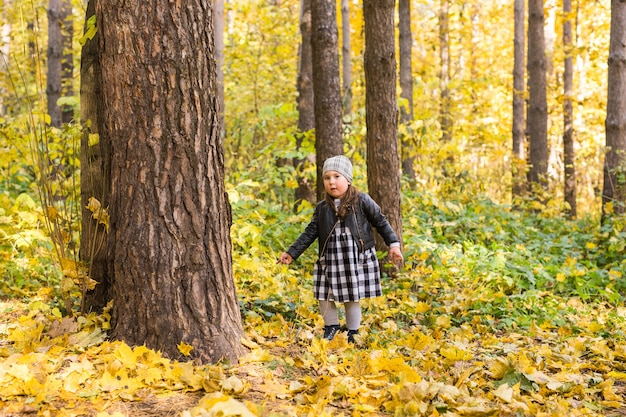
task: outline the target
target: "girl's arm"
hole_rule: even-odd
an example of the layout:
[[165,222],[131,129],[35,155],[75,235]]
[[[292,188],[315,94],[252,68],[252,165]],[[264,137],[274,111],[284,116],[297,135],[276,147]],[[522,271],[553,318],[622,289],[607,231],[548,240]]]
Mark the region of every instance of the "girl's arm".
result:
[[288,253],[287,252],[283,252],[280,256],[277,261],[277,263],[289,265],[287,264],[290,264],[293,260],[292,256]]
[[390,247],[389,252],[389,256],[391,260],[395,261],[399,261],[399,262],[404,260],[403,257],[401,250],[400,245],[396,245],[398,246],[394,246]]
[[319,203],[315,210],[312,219],[305,229],[298,238],[279,258],[279,263],[288,264],[293,260],[298,258],[318,237],[318,229],[319,221],[318,223],[320,206]]
[[361,193],[360,198],[362,199],[361,204],[362,209],[369,222],[383,238],[388,246],[395,242],[401,242],[386,218],[380,207],[370,196],[365,193]]

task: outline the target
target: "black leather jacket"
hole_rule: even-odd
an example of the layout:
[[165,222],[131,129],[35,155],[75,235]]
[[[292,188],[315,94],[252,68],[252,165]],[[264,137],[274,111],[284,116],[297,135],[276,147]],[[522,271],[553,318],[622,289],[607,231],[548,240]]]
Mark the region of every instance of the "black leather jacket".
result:
[[[358,245],[361,253],[374,246],[374,236],[372,227],[376,228],[377,232],[382,236],[387,245],[400,241],[393,230],[378,204],[366,193],[360,192],[357,207],[346,217],[345,221]],[[337,221],[334,207],[330,207],[327,201],[320,201],[316,207],[312,219],[298,239],[286,250],[295,260],[318,238],[318,250],[320,257],[325,249],[326,242]]]

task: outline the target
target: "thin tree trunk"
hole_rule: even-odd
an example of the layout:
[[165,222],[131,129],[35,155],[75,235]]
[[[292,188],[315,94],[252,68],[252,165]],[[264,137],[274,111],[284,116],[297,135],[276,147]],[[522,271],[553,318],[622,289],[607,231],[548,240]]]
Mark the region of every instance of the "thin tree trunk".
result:
[[[395,7],[394,0],[363,0],[364,11],[365,39],[364,64],[366,87],[366,126],[368,191],[374,200],[378,202],[398,236],[402,237],[401,195],[400,190],[400,164],[398,150],[398,115],[396,93],[396,63],[394,37],[394,15]],[[384,249],[384,243],[377,234],[377,248]]]
[[606,152],[604,166],[604,179],[602,200],[603,214],[603,219],[612,213],[625,214],[626,192],[626,182],[624,178],[626,170],[626,2],[618,0],[611,0],[611,27],[608,66],[608,81],[607,114],[605,123],[606,133]]
[[350,0],[341,0],[342,26],[342,43],[343,83],[343,113],[347,116],[351,115],[352,111],[352,72],[351,33],[350,10]]
[[[314,101],[312,66],[311,25],[311,0],[301,0],[301,15],[300,19],[301,41],[299,57],[299,67],[297,87],[298,91],[298,131],[295,136],[296,138],[296,150],[300,150],[305,139],[309,139],[313,140],[315,124]],[[308,161],[308,158],[294,158],[293,163],[296,168],[298,186],[295,191],[296,210],[301,201],[306,200],[313,204],[315,203],[316,195],[310,180],[302,173]]]
[[317,174],[317,199],[321,201],[324,191],[322,176],[323,163],[327,158],[337,155],[343,154],[342,129],[342,108],[340,86],[338,51],[338,33],[336,17],[336,5],[334,0],[311,0],[312,28],[313,77],[316,142]]
[[[411,5],[410,0],[399,0],[398,10],[399,14],[399,61],[400,65],[399,74],[401,91],[399,96],[403,99],[403,103],[400,107],[400,122],[409,125],[413,119],[413,109],[412,56],[412,45],[413,39],[411,29]],[[416,175],[415,170],[413,166],[415,158],[412,154],[413,152],[409,135],[405,135],[401,143],[402,165],[402,171],[409,179],[415,179]]]
[[[11,35],[12,25],[10,20],[7,15],[7,10],[11,4],[11,0],[5,0],[5,9],[0,14],[0,18],[2,22],[0,25],[0,73],[8,74],[8,64],[11,51]],[[7,111],[7,107],[5,101],[6,97],[8,97],[8,92],[3,81],[0,85],[0,116],[6,115]]]
[[450,73],[450,56],[449,25],[449,0],[440,0],[439,19],[439,25],[440,69],[439,75],[440,91],[440,116],[441,140],[447,142],[451,140],[452,129],[451,106],[451,101],[449,85],[451,76]]
[[547,185],[548,153],[547,126],[546,67],[544,32],[544,21],[543,0],[529,0],[528,6],[529,10],[528,39],[528,68],[529,102],[527,124],[527,130],[529,134],[530,150],[530,159],[529,182],[535,196],[539,190],[534,188],[539,185],[541,189],[546,189]]
[[525,88],[525,0],[514,0],[514,56],[513,79],[513,98],[512,107],[513,111],[512,132],[512,163],[511,167],[512,171],[512,195],[514,199],[523,195],[526,188],[525,174],[526,166],[526,146],[525,127],[526,111]]
[[[72,42],[74,33],[73,26],[73,13],[71,0],[63,0],[61,11],[60,19],[62,26],[62,52],[61,73],[62,77],[61,86],[61,96],[68,98],[74,96],[74,78],[73,74],[74,70],[73,51],[73,47]],[[69,123],[73,121],[74,117],[74,107],[68,104],[61,105],[61,119],[62,123]]]
[[61,96],[62,84],[62,70],[63,40],[61,18],[62,0],[49,0],[47,13],[48,17],[48,39],[47,62],[47,86],[46,90],[47,100],[47,109],[51,126],[61,127],[62,119],[61,109],[57,103]]
[[576,181],[575,158],[574,143],[573,120],[573,107],[572,103],[573,91],[573,59],[572,55],[573,51],[572,38],[572,13],[571,0],[563,0],[564,23],[563,24],[563,44],[565,52],[564,71],[563,75],[564,85],[564,133],[563,137],[564,155],[564,197],[565,201],[569,207],[567,213],[570,218],[575,218],[577,214],[576,193]]
[[96,12],[100,38],[104,115],[103,121],[111,140],[111,185],[109,247],[108,257],[113,279],[112,337],[126,341],[129,345],[143,345],[160,351],[170,358],[185,359],[177,348],[181,342],[193,346],[189,358],[202,362],[237,359],[243,352],[241,341],[243,330],[232,274],[231,244],[229,230],[232,219],[224,184],[224,158],[219,124],[215,54],[210,3],[200,0],[189,0],[177,3],[164,0],[110,0],[97,3]]
[[[100,284],[84,295],[82,310],[101,311],[112,298],[112,278],[108,270],[106,237],[106,224],[95,217],[107,212],[93,213],[88,209],[91,197],[96,199],[104,210],[108,209],[110,198],[110,140],[106,130],[101,125],[103,121],[103,112],[99,40],[99,34],[96,30],[94,37],[86,41],[81,52],[81,85],[80,89],[81,107],[80,117],[83,128],[83,135],[81,141],[81,195],[82,219],[80,257],[89,267],[89,276]],[[95,24],[92,18],[95,14],[95,5],[98,0],[90,0],[87,4],[84,33],[88,32],[91,25]]]

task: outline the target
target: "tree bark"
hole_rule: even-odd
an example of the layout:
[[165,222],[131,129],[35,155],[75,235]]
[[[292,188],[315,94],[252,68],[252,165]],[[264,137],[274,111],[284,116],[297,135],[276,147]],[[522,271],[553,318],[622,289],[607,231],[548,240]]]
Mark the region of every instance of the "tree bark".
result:
[[574,142],[573,119],[573,107],[572,103],[573,93],[573,59],[572,55],[573,51],[572,38],[572,11],[571,0],[563,0],[564,23],[563,24],[563,43],[565,54],[563,79],[564,81],[564,133],[563,137],[564,155],[564,199],[568,206],[567,215],[571,218],[576,218],[577,214],[576,193],[576,181],[575,158]]
[[528,69],[529,103],[527,119],[527,130],[529,135],[530,155],[529,184],[533,189],[533,195],[537,194],[536,186],[545,191],[547,184],[548,154],[547,129],[546,67],[544,32],[544,21],[543,0],[529,0],[528,5],[529,12],[528,33]]
[[[412,80],[413,76],[412,65],[412,46],[413,38],[411,28],[411,5],[410,0],[399,0],[399,39],[400,87],[401,89],[400,96],[406,103],[400,106],[400,121],[405,124],[409,125],[413,119],[413,85]],[[410,140],[412,135],[411,130],[407,129],[407,134],[401,141],[401,154],[402,172],[410,179],[416,179],[416,174],[414,167],[415,158],[413,148]]]
[[513,151],[511,168],[512,170],[512,193],[513,199],[524,195],[526,187],[525,175],[526,167],[526,145],[525,128],[526,110],[525,85],[525,0],[514,0],[514,56],[513,79],[513,95],[512,110],[513,114],[512,127],[512,151]]
[[342,55],[343,71],[342,75],[343,87],[343,114],[349,117],[352,113],[352,67],[351,36],[350,7],[350,0],[341,0],[342,26]]
[[[298,94],[298,131],[295,136],[296,138],[296,150],[300,150],[305,140],[313,137],[313,133],[315,126],[315,122],[312,59],[311,30],[311,0],[301,0],[301,13],[300,20],[301,42],[299,54],[299,66],[297,86]],[[298,186],[295,191],[296,210],[301,201],[307,201],[314,205],[316,198],[316,194],[313,189],[311,182],[303,173],[305,167],[309,158],[294,158],[293,164],[297,172],[297,180]]]
[[[100,222],[87,207],[91,198],[97,199],[104,210],[108,209],[110,198],[110,141],[107,130],[102,126],[103,118],[103,107],[101,86],[102,78],[100,62],[99,34],[96,30],[94,38],[86,40],[81,52],[81,81],[80,88],[81,108],[80,117],[83,128],[83,135],[81,139],[81,195],[82,217],[80,259],[87,264],[90,277],[99,283],[95,288],[83,296],[81,310],[101,311],[112,298],[112,278],[108,270],[105,222]],[[95,5],[98,0],[90,0],[87,5],[84,30],[86,34],[94,22],[89,20],[95,15]]]
[[72,19],[72,9],[71,2],[64,0],[50,0],[47,13],[48,19],[47,82],[47,107],[51,125],[59,127],[64,123],[69,123],[73,118],[73,110],[71,106],[59,105],[59,98],[73,96],[73,72],[72,39],[73,34]]
[[103,124],[111,138],[111,184],[109,248],[109,267],[114,276],[113,284],[112,337],[123,340],[132,345],[146,345],[172,358],[183,359],[177,347],[182,341],[194,347],[189,358],[202,362],[234,360],[244,352],[240,341],[243,331],[232,274],[231,243],[229,233],[231,215],[224,184],[224,160],[218,115],[216,67],[211,4],[198,0],[175,3],[164,0],[112,0],[97,3],[96,12],[100,39],[104,111]]
[[224,29],[224,16],[225,0],[214,0],[213,11],[214,9],[213,17],[215,46],[217,67],[217,89],[219,123],[221,127],[221,134],[223,138],[225,135],[225,125],[224,116],[225,106],[224,83]]
[[[8,61],[5,57],[9,57],[11,53],[11,39],[12,21],[9,19],[7,10],[11,6],[12,0],[4,0],[5,9],[0,12],[0,18],[2,22],[0,25],[0,58],[0,73],[7,74],[9,69]],[[7,113],[7,106],[5,101],[9,94],[4,82],[0,83],[0,116],[5,116]]]
[[411,16],[411,9],[410,0],[399,0],[398,10],[399,18],[399,61],[400,65],[399,74],[399,81],[401,90],[400,97],[406,101],[406,105],[400,106],[400,121],[404,123],[410,122],[413,118],[413,99],[412,66],[412,45]]
[[[73,74],[74,70],[73,51],[73,47],[72,42],[74,33],[73,26],[73,13],[71,0],[63,0],[61,7],[60,21],[62,26],[61,28],[62,40],[61,83],[61,96],[68,98],[74,96],[74,78]],[[72,122],[74,118],[74,107],[69,104],[61,105],[61,122],[65,124]]]
[[447,142],[451,140],[452,129],[451,106],[451,100],[449,86],[451,77],[450,72],[449,15],[449,0],[440,0],[440,7],[438,17],[439,22],[440,70],[439,74],[440,92],[440,116],[441,140]]
[[62,0],[49,0],[47,13],[48,17],[48,38],[47,61],[47,86],[46,90],[47,100],[47,109],[50,120],[50,125],[60,127],[62,123],[62,119],[61,108],[57,105],[58,101],[61,96],[62,84],[62,68],[63,40],[61,18]]
[[[368,191],[372,198],[378,202],[393,228],[401,239],[402,231],[400,180],[400,165],[398,151],[398,115],[396,95],[396,68],[394,36],[394,0],[363,0],[365,36],[364,64],[366,87],[366,126]],[[384,249],[384,243],[377,234],[377,249]]]
[[342,108],[340,86],[338,51],[338,34],[336,14],[336,2],[331,0],[311,0],[312,30],[313,78],[316,142],[317,174],[317,199],[321,200],[324,193],[322,174],[323,162],[330,157],[343,154],[342,129]]
[[622,214],[626,212],[625,208],[626,198],[626,66],[626,2],[618,0],[611,0],[611,22],[608,67],[608,81],[607,114],[605,122],[606,136],[606,152],[604,166],[604,178],[602,200],[603,219],[612,213]]

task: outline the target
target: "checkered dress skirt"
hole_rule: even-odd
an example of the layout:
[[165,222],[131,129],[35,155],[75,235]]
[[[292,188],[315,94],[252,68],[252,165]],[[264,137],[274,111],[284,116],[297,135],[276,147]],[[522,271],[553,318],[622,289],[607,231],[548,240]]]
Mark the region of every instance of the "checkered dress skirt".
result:
[[355,302],[361,299],[374,297],[382,295],[380,279],[380,269],[375,249],[371,248],[362,253],[360,252],[357,244],[345,222],[340,221],[329,238],[324,252],[314,266],[314,294],[316,299],[341,302]]

